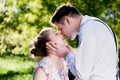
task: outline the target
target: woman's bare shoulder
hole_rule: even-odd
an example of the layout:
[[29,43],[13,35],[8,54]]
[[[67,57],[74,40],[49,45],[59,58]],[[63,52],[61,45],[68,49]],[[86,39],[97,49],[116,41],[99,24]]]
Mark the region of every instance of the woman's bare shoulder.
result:
[[47,80],[47,78],[45,72],[42,67],[38,67],[35,71],[33,76],[33,80]]

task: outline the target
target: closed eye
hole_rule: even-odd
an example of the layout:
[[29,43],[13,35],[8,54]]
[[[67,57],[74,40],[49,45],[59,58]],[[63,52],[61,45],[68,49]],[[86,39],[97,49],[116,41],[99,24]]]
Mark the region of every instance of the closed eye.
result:
[[58,33],[54,34],[57,35],[58,35]]
[[57,36],[58,34],[58,33],[54,31],[54,35]]

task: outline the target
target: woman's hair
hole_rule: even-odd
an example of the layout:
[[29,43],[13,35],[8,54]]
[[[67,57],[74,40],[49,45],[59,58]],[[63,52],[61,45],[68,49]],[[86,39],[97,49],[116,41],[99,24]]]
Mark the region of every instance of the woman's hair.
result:
[[30,51],[31,54],[34,54],[34,56],[39,56],[44,57],[48,55],[47,52],[46,44],[49,40],[50,42],[49,35],[49,30],[51,30],[51,28],[47,28],[43,29],[35,39],[34,41],[33,39],[33,46],[31,50]]

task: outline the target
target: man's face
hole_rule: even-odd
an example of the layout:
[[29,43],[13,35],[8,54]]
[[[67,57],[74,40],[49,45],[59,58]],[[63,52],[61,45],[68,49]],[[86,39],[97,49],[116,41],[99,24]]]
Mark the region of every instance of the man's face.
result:
[[68,30],[67,29],[65,25],[60,23],[55,23],[55,24],[59,30],[60,30],[63,35],[69,37],[67,33]]
[[56,22],[55,24],[64,36],[65,36],[71,39],[72,41],[75,37],[74,30],[74,23],[69,20],[71,19],[64,19],[63,21],[58,23]]

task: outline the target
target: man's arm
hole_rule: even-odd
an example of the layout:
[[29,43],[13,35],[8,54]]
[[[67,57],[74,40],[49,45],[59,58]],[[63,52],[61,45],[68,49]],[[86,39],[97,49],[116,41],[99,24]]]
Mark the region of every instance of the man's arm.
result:
[[96,55],[98,55],[100,54],[97,54],[96,49],[97,51],[96,46],[96,34],[95,27],[96,27],[93,23],[93,26],[91,23],[91,26],[87,25],[85,27],[83,31],[81,31],[81,34],[79,36],[80,44],[77,51],[76,50],[75,55],[74,57],[70,55],[69,56],[68,54],[66,59],[68,63],[72,73],[76,76],[77,74],[77,77],[81,80],[87,80],[89,79],[92,72],[92,70],[94,66],[94,64],[96,60]]
[[67,57],[66,55],[66,60],[69,66],[70,70],[75,77],[77,77],[76,69],[75,64],[75,58],[73,54],[72,53],[68,53]]

